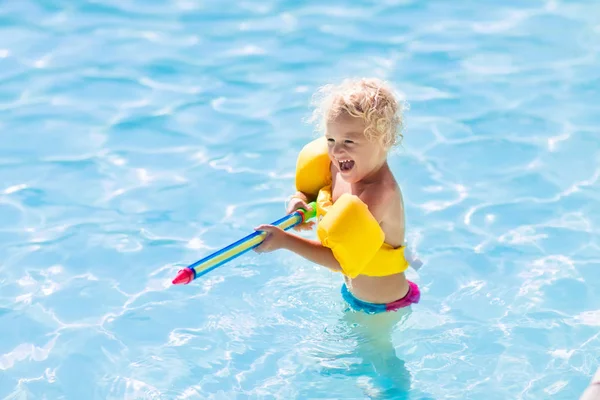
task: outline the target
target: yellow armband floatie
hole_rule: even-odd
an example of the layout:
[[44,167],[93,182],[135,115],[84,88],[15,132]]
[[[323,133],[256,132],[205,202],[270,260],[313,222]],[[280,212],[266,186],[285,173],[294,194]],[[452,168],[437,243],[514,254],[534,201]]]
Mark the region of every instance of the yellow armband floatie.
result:
[[344,275],[354,278],[359,275],[376,276],[385,276],[404,272],[409,265],[404,256],[405,247],[395,248],[385,243],[385,235],[377,221],[370,212],[367,205],[354,195],[344,194],[333,204],[331,204],[331,194],[329,188],[324,188],[319,195],[317,202],[318,215],[322,217],[317,227],[317,235],[323,246],[330,248],[341,267]]
[[325,136],[312,141],[303,147],[299,154],[297,159],[295,180],[296,190],[303,192],[313,198],[316,198],[320,189],[331,183],[330,160],[328,155],[327,142]]

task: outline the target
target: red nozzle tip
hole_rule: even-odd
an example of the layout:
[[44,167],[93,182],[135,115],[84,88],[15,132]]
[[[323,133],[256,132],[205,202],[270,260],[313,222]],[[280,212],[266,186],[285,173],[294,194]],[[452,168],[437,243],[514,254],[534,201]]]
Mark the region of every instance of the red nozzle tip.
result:
[[179,271],[177,275],[172,282],[175,285],[183,284],[187,284],[193,280],[194,278],[194,272],[192,269],[188,268],[184,268]]

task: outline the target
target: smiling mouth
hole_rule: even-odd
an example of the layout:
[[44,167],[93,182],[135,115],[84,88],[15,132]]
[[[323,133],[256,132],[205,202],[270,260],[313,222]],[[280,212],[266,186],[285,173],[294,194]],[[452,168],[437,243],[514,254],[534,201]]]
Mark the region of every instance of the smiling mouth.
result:
[[347,172],[351,170],[354,166],[355,162],[352,160],[339,160],[338,162],[340,171],[345,172]]

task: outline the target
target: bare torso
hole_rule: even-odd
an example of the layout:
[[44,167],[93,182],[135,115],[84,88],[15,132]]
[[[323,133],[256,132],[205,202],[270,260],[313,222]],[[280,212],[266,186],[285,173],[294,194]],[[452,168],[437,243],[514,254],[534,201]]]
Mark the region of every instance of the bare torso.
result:
[[[343,193],[355,194],[359,197],[366,191],[376,191],[380,193],[387,193],[392,192],[391,203],[385,216],[380,225],[385,235],[385,242],[394,247],[404,246],[405,236],[404,206],[401,192],[387,164],[378,173],[374,183],[361,183],[353,185],[345,181],[336,169],[332,167],[332,199],[334,203]],[[353,279],[345,276],[346,283],[350,291],[361,300],[373,303],[388,303],[404,297],[408,291],[408,283],[404,273],[381,277],[373,277],[360,275]]]

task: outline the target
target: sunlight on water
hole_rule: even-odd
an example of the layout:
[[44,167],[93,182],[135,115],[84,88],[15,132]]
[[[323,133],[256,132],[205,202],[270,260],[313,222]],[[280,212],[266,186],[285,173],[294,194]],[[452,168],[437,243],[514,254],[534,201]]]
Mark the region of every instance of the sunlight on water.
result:
[[[397,0],[345,2],[241,1],[232,6],[218,1],[90,1],[24,0],[3,2],[0,11],[0,398],[136,399],[307,398],[516,399],[575,399],[581,394],[599,364],[600,278],[599,234],[600,120],[600,6],[593,1],[459,2]],[[406,196],[408,237],[425,263],[418,271],[410,269],[407,276],[422,288],[421,302],[409,313],[365,320],[364,315],[348,313],[340,294],[341,278],[290,253],[247,254],[184,287],[170,285],[178,269],[249,234],[254,226],[279,219],[292,189],[296,153],[315,133],[305,121],[311,96],[318,86],[352,75],[371,75],[391,80],[408,105],[404,143],[389,160]]]

